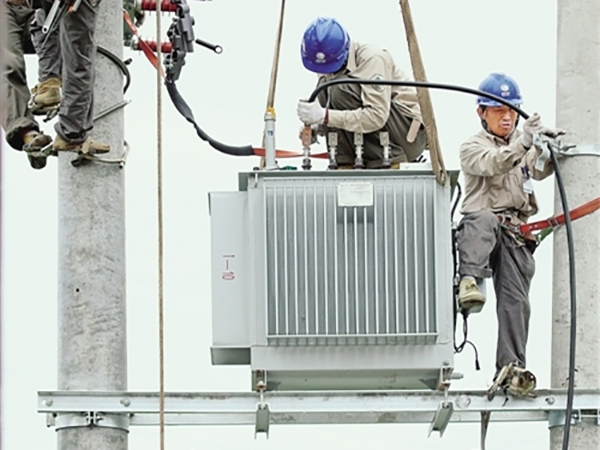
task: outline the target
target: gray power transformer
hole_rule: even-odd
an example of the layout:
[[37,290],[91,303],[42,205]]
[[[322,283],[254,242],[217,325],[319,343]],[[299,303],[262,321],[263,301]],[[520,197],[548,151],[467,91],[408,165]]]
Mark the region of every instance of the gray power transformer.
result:
[[405,170],[353,171],[264,171],[239,174],[239,192],[209,193],[212,234],[212,316],[213,332],[212,361],[214,365],[245,364],[251,365],[254,381],[266,378],[268,390],[436,389],[449,380],[453,370],[453,335],[451,224],[451,186],[441,187],[431,172],[419,164],[409,164]]

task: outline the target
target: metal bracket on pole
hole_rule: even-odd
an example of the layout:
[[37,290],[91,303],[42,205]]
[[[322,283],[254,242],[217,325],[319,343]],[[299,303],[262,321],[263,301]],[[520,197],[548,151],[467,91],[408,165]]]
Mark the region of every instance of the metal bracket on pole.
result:
[[54,426],[57,431],[63,429],[71,428],[94,427],[119,429],[128,432],[129,430],[130,419],[128,415],[120,414],[110,414],[93,411],[88,412],[74,413],[62,413],[54,415],[48,413],[47,426]]
[[121,157],[114,159],[109,159],[96,156],[93,154],[89,154],[80,152],[76,158],[71,161],[71,163],[74,167],[78,167],[86,163],[91,162],[95,162],[109,164],[118,164],[121,169],[123,168],[126,162],[129,152],[130,148],[127,142],[125,140],[124,145],[125,149]]
[[[419,423],[431,425],[435,416],[435,423],[431,430],[442,431],[445,419],[457,423],[481,423],[481,412],[490,412],[492,422],[542,422],[560,425],[560,413],[564,418],[567,395],[566,390],[536,390],[537,397],[522,399],[511,397],[488,400],[486,391],[374,391],[322,392],[264,392],[260,398],[259,382],[267,382],[261,377],[256,377],[256,392],[165,393],[165,425],[193,426],[224,425],[239,425],[254,426],[256,432],[267,432],[271,425]],[[82,411],[100,411],[106,414],[125,415],[132,426],[159,425],[159,397],[157,393],[135,392],[88,392],[60,391],[38,393],[38,412],[54,415],[73,414],[80,417]],[[600,390],[576,389],[574,402],[575,420],[587,423],[597,423],[600,400]],[[452,404],[453,415],[448,404]]]
[[[557,410],[555,411],[551,411],[548,416],[548,427],[549,429],[557,427],[561,427],[565,425],[566,421],[566,410]],[[582,415],[581,410],[573,410],[571,418],[571,425],[576,425],[582,423]]]
[[533,141],[534,145],[542,151],[536,162],[535,167],[538,170],[542,171],[548,159],[550,159],[550,152],[552,151],[556,153],[557,157],[561,157],[580,156],[584,155],[589,156],[600,156],[600,145],[596,144],[587,144],[579,145],[562,143],[561,141],[538,133],[535,133]]

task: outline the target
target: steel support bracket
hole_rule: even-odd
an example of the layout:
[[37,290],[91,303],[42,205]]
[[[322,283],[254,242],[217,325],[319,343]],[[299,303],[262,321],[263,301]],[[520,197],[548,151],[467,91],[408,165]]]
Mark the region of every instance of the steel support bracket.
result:
[[269,406],[265,401],[265,393],[267,389],[267,375],[266,371],[258,370],[256,372],[256,390],[259,394],[260,398],[257,406],[255,420],[255,439],[258,433],[265,433],[268,439],[269,428],[271,417]]
[[130,419],[128,415],[123,414],[105,413],[93,411],[88,412],[48,414],[47,419],[47,427],[55,427],[56,431],[69,428],[74,428],[93,427],[119,429],[129,432]]
[[268,439],[269,428],[270,424],[270,411],[268,403],[259,403],[257,407],[256,413],[255,432],[255,439],[258,433],[265,433]]
[[[548,428],[551,429],[557,427],[561,427],[565,425],[566,421],[566,410],[557,410],[555,411],[550,411],[548,417]],[[579,425],[582,421],[582,415],[581,410],[575,410],[575,408],[572,412],[571,421],[571,425]]]
[[451,418],[454,411],[454,403],[450,401],[442,401],[439,405],[437,410],[430,425],[428,433],[428,438],[434,430],[440,433],[441,438]]

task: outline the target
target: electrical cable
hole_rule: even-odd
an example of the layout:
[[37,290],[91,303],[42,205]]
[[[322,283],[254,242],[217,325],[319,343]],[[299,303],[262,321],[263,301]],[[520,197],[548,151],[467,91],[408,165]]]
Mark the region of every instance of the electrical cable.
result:
[[[468,314],[463,311],[463,339],[462,343],[457,345],[456,340],[456,333],[458,313],[458,302],[456,285],[453,288],[453,343],[454,351],[457,355],[463,351],[467,344],[472,346],[475,354],[475,366],[476,370],[480,370],[480,366],[477,347],[475,345],[472,341],[468,340]],[[456,229],[453,228],[452,233],[452,246],[453,268],[453,280],[458,280],[458,253],[456,243]],[[457,193],[451,209],[451,220],[454,225],[454,216],[462,195],[462,188],[459,182],[456,186]]]
[[123,90],[124,95],[130,86],[131,82],[131,75],[129,70],[126,64],[116,55],[107,49],[101,46],[97,46],[97,52],[105,56],[113,62],[121,71],[125,77],[126,81]]

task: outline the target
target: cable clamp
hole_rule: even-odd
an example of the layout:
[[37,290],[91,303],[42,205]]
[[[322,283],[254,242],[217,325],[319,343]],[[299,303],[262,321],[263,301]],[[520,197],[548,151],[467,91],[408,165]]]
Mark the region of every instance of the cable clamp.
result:
[[70,428],[81,428],[92,427],[117,429],[129,432],[130,419],[129,415],[125,414],[103,413],[104,412],[88,411],[90,412],[72,413],[66,413],[48,414],[47,423],[48,427],[54,426],[57,431]]

